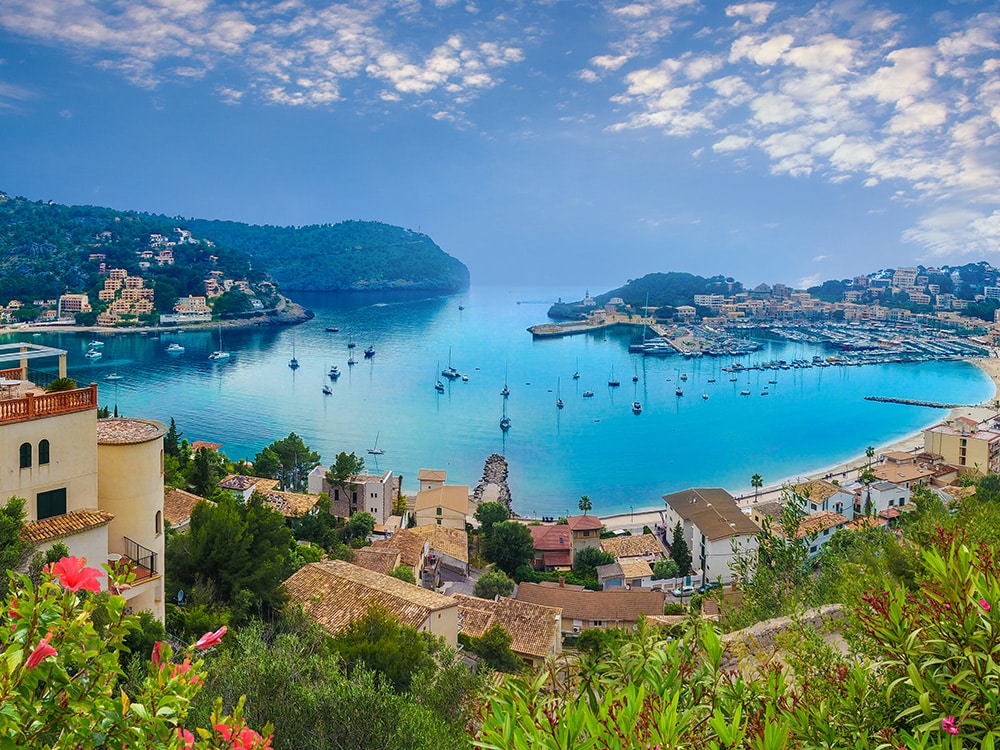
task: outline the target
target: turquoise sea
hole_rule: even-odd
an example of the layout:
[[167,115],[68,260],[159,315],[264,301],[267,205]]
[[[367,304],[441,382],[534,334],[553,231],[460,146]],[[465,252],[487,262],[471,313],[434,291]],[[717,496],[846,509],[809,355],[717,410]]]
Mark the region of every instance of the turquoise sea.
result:
[[[218,345],[218,330],[163,333],[160,337],[122,334],[105,337],[104,356],[94,364],[84,357],[91,334],[49,332],[34,338],[23,332],[9,337],[68,349],[70,376],[99,384],[101,405],[117,406],[123,415],[175,421],[186,439],[219,442],[229,458],[252,458],[263,446],[294,431],[328,463],[340,450],[361,454],[372,471],[389,469],[404,476],[404,491],[415,492],[417,471],[422,468],[447,469],[449,483],[477,484],[489,453],[506,454],[515,509],[527,515],[562,515],[575,510],[580,496],[589,494],[599,515],[661,506],[661,495],[692,486],[722,486],[735,493],[748,491],[751,474],[760,473],[768,485],[828,467],[920,430],[944,417],[945,411],[863,401],[866,394],[973,404],[991,398],[995,387],[981,370],[962,361],[754,372],[730,383],[727,358],[644,358],[627,353],[630,333],[596,333],[535,342],[525,328],[546,320],[547,307],[558,297],[579,299],[584,289],[505,289],[477,285],[464,294],[432,298],[417,294],[295,294],[295,299],[316,313],[315,319],[297,327],[224,330],[224,346],[233,356],[218,364],[206,358]],[[764,350],[741,361],[808,358],[826,351],[803,343],[767,342]],[[505,436],[499,428],[505,379],[511,391],[506,406],[513,426]],[[328,397],[321,392],[333,363],[344,372]],[[469,379],[449,381],[439,375],[449,362]],[[358,364],[348,368],[349,342],[353,340]],[[183,355],[165,352],[171,341],[185,346]],[[681,374],[687,374],[682,398],[674,394]],[[611,372],[622,382],[617,390],[606,386]],[[294,351],[301,366],[296,372],[287,367]],[[644,405],[640,416],[630,411],[634,398]],[[777,379],[766,397],[759,395],[769,379]],[[372,344],[376,357],[365,360],[361,352]],[[437,378],[446,383],[443,395],[433,390]],[[368,455],[376,440],[384,455]],[[566,407],[556,409],[557,393]],[[104,380],[117,371],[119,381]]]

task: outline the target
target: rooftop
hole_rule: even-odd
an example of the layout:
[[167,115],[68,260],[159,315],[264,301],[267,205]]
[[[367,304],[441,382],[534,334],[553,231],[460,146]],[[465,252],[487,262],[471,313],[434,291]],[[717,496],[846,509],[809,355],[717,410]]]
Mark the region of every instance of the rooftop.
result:
[[511,637],[511,649],[517,653],[539,658],[544,658],[557,651],[561,627],[561,609],[499,596],[496,600],[489,600],[461,594],[457,594],[452,598],[457,601],[462,622],[462,632],[472,637],[481,637],[483,633],[495,624],[500,624]]
[[378,548],[369,546],[354,551],[354,564],[360,567],[380,573],[387,574],[398,566],[400,562],[400,554],[398,549]]
[[400,562],[414,569],[415,571],[419,569],[424,552],[425,539],[422,535],[414,533],[412,529],[405,529],[397,532],[387,539],[374,541],[371,546],[375,548],[397,550],[400,556]]
[[805,515],[800,520],[798,528],[795,536],[798,539],[830,529],[845,525],[850,521],[844,516],[829,510],[825,510]]
[[125,445],[146,443],[163,437],[167,432],[166,426],[159,422],[143,419],[119,417],[115,418],[99,419],[97,423],[97,441],[99,445]]
[[652,534],[643,534],[635,536],[624,536],[602,539],[600,545],[602,550],[613,555],[617,559],[635,557],[644,557],[652,555],[660,557],[665,556],[665,551],[656,536]]
[[443,507],[464,515],[469,513],[469,487],[462,485],[446,485],[432,489],[420,491],[416,496],[414,510],[418,511],[430,508]]
[[299,518],[307,514],[316,504],[319,499],[318,495],[271,490],[261,492],[265,503],[273,508],[287,518]]
[[340,632],[352,622],[364,616],[372,605],[382,607],[396,620],[419,629],[433,612],[458,606],[453,599],[391,577],[337,559],[323,562],[307,564],[285,581],[284,586],[291,599],[300,603],[307,615],[332,633]]
[[564,587],[544,587],[531,583],[521,583],[518,587],[516,598],[521,601],[561,608],[564,620],[602,621],[611,624],[621,622],[637,622],[642,615],[659,615],[663,613],[664,595],[658,592],[644,591],[579,591]]
[[691,521],[708,540],[715,541],[741,534],[757,534],[760,530],[742,511],[728,492],[720,488],[694,488],[663,496],[668,506],[684,520]]
[[464,563],[468,563],[468,536],[466,531],[435,524],[428,524],[422,526],[412,527],[409,531],[427,540],[430,550],[437,552]]
[[53,541],[107,525],[114,519],[115,515],[109,512],[98,510],[79,510],[37,521],[29,522],[24,525],[23,535],[26,540],[33,544]]
[[572,531],[599,530],[603,528],[603,524],[599,517],[585,515],[579,516],[568,516],[566,520]]
[[418,472],[418,481],[442,482],[446,481],[446,477],[447,473],[446,470],[442,470],[420,469]]
[[802,498],[807,498],[811,502],[822,503],[837,494],[842,492],[846,492],[843,488],[828,481],[822,480],[814,480],[797,484],[791,486],[791,490],[797,495]]
[[163,516],[171,526],[181,526],[189,521],[195,507],[201,502],[211,502],[200,496],[174,487],[164,487]]

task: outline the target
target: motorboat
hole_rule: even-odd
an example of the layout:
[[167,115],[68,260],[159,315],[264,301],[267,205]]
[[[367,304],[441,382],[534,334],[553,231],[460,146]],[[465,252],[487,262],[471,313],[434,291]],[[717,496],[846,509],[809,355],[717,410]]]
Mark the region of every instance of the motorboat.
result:
[[637,415],[642,412],[642,407],[641,403],[637,400],[632,402],[632,409],[633,413]]
[[88,342],[88,349],[99,349],[105,347],[105,342],[95,339]]
[[582,395],[583,398],[589,398],[594,397],[594,391],[590,390],[585,390]]
[[370,346],[365,349],[364,353],[364,357],[367,359],[373,358],[376,352],[374,346]]
[[92,360],[101,358],[103,356],[102,352],[95,349],[90,349],[85,353],[85,357]]
[[185,347],[175,342],[173,342],[166,348],[166,352],[172,354],[177,354],[185,352]]
[[340,369],[335,365],[329,369],[328,375],[330,379],[335,380],[340,377],[341,373]]
[[333,394],[333,390],[332,389],[329,385],[325,384],[324,384],[322,388],[322,391],[324,395],[328,395],[328,396]]

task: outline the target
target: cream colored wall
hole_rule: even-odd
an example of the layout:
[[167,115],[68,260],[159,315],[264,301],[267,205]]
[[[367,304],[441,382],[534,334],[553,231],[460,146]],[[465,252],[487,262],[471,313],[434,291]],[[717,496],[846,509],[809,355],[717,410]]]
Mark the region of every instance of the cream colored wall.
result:
[[466,517],[465,515],[446,507],[441,508],[441,515],[437,515],[437,506],[418,510],[416,513],[417,525],[420,526],[432,524],[437,524],[438,520],[442,521],[439,525],[464,531],[466,527]]
[[159,575],[153,578],[133,584],[133,588],[122,593],[132,610],[132,614],[136,614],[140,611],[149,611],[162,623],[165,618],[165,605],[163,589],[163,576]]
[[[26,513],[29,521],[37,520],[36,493],[65,487],[67,491],[67,511],[98,508],[97,492],[96,409],[8,424],[0,425],[0,502],[4,502],[13,495],[26,498]],[[32,444],[32,468],[19,469],[19,448],[24,441]],[[46,465],[38,466],[38,442],[46,438],[50,444],[50,462]]]
[[[714,541],[706,540],[706,569],[704,573],[704,582],[715,582],[721,578],[723,583],[729,583],[733,575],[730,565],[734,557],[731,537]],[[735,539],[743,551],[756,550],[758,546],[758,537],[754,535],[737,535]],[[697,567],[700,563],[697,552],[692,552],[693,559],[693,566]]]
[[[158,437],[147,442],[121,445],[103,444],[98,446],[98,496],[100,508],[115,514],[116,518],[110,523],[108,536],[110,552],[125,553],[124,537],[128,537],[143,546],[157,553],[156,572],[163,573],[164,540],[162,519],[163,497],[162,454],[163,440]],[[155,527],[157,511],[162,515],[158,534]]]
[[[88,567],[96,568],[105,572],[103,566],[108,562],[108,526],[102,526],[67,537],[39,544],[36,551],[44,553],[60,542],[67,546],[73,556],[86,558]],[[100,578],[102,591],[107,589],[107,576]]]
[[421,629],[443,638],[450,647],[457,648],[457,637],[459,630],[459,622],[457,602],[454,606],[432,612]]

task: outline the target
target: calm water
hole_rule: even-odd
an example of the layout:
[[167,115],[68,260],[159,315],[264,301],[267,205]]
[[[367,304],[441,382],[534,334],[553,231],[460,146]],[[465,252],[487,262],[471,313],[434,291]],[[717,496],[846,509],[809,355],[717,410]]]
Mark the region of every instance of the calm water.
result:
[[[388,301],[365,295],[296,295],[298,301],[317,312],[314,321],[283,329],[224,331],[231,360],[214,364],[206,358],[218,345],[218,331],[202,330],[145,337],[134,334],[105,337],[104,357],[95,364],[83,358],[91,334],[52,333],[29,340],[68,349],[70,374],[80,382],[97,381],[102,405],[117,405],[123,414],[176,422],[186,438],[220,442],[229,458],[252,458],[264,445],[295,431],[329,463],[338,451],[358,452],[371,470],[389,469],[404,476],[404,491],[414,492],[419,468],[447,469],[449,483],[477,484],[487,455],[496,451],[507,456],[515,508],[523,513],[559,515],[575,510],[580,496],[588,493],[600,515],[661,505],[661,495],[691,486],[723,486],[735,492],[747,491],[751,474],[760,473],[768,484],[830,466],[916,431],[944,417],[944,411],[863,401],[864,395],[881,395],[973,404],[992,397],[994,386],[978,368],[958,362],[754,372],[730,383],[726,359],[641,358],[626,352],[630,334],[591,334],[534,342],[525,328],[542,320],[554,297],[579,298],[582,290],[499,289],[480,287],[448,298],[396,297]],[[750,360],[792,359],[826,352],[805,344],[772,342]],[[449,361],[470,380],[446,381],[443,395],[432,388]],[[511,391],[506,407],[513,424],[506,438],[499,428],[505,377]],[[344,371],[330,397],[320,391],[332,363]],[[356,341],[357,366],[347,367],[350,340]],[[166,354],[167,344],[177,341],[187,349],[182,355]],[[682,373],[689,375],[680,399],[673,393]],[[623,385],[615,390],[606,386],[611,370]],[[301,366],[295,373],[287,366],[294,349]],[[759,395],[769,379],[778,379],[767,398]],[[636,397],[645,407],[638,417],[629,408]],[[361,356],[368,344],[378,351],[371,361]],[[367,455],[377,437],[383,456]],[[567,405],[560,412],[554,404],[559,393]],[[103,379],[116,371],[124,377],[116,382]],[[751,397],[738,395],[749,384]]]

